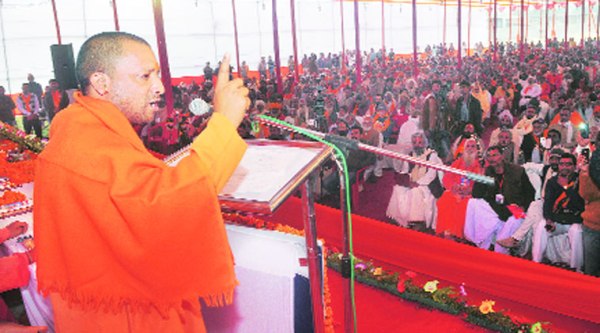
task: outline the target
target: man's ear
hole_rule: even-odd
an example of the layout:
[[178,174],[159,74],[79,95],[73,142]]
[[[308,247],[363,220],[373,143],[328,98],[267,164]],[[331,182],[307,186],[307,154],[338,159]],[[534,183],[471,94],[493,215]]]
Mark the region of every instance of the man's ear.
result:
[[91,88],[89,92],[90,96],[98,98],[102,98],[107,95],[110,91],[110,82],[111,84],[110,78],[106,73],[100,72],[94,72],[90,77],[90,86]]

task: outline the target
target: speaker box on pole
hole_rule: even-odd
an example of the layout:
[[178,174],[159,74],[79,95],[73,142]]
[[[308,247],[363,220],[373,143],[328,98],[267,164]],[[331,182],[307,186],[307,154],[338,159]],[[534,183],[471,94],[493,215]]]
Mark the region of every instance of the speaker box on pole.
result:
[[72,44],[62,44],[60,45],[51,45],[51,52],[55,77],[59,82],[63,90],[73,89],[77,89],[78,86],[75,74],[75,68]]

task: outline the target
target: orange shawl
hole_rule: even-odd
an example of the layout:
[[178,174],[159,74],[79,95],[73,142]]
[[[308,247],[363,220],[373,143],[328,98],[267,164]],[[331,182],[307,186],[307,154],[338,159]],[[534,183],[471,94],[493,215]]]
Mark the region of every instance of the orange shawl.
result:
[[214,114],[206,129],[193,143],[191,153],[175,167],[169,167],[148,152],[126,118],[113,104],[76,93],[76,102],[57,115],[52,124],[50,142],[37,159],[34,198],[34,222],[38,260],[37,272],[40,290],[45,294],[56,292],[64,299],[88,310],[102,309],[116,312],[126,308],[132,311],[147,311],[154,308],[164,315],[171,308],[181,311],[184,301],[199,309],[198,297],[202,297],[209,305],[219,305],[231,302],[234,288],[238,283],[234,274],[232,254],[228,243],[217,196],[241,159],[246,147],[230,122],[220,114]]

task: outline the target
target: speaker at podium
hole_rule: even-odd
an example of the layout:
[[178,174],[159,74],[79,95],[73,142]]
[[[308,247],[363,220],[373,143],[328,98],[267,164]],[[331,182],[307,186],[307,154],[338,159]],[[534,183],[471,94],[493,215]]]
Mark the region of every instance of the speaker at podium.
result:
[[235,260],[236,275],[240,283],[235,292],[233,304],[225,307],[203,307],[203,314],[207,331],[221,333],[290,332],[313,332],[313,320],[311,307],[310,286],[306,261],[307,250],[304,237],[234,225],[226,225],[227,233]]

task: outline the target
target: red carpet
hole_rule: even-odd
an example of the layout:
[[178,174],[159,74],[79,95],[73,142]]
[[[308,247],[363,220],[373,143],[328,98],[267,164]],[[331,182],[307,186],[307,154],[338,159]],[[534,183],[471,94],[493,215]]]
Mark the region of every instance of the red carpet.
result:
[[[431,310],[420,307],[415,303],[403,300],[397,297],[357,283],[355,289],[356,296],[358,332],[380,333],[399,332],[459,332],[463,333],[478,332],[487,332],[489,331],[466,322],[459,317],[435,310]],[[331,300],[334,316],[334,327],[336,332],[344,332],[344,327],[343,281],[341,275],[329,269],[329,285],[332,296]]]
[[[456,286],[464,282],[469,291],[469,304],[478,304],[483,298],[496,301],[495,309],[507,309],[511,315],[523,318],[530,322],[541,321],[552,322],[552,332],[600,332],[600,280],[595,278],[505,255],[498,254],[440,238],[387,224],[360,216],[353,216],[355,254],[362,259],[373,259],[387,269],[402,272],[409,269],[422,276],[426,275]],[[393,303],[404,301],[375,290],[369,292],[357,292],[358,322],[365,321],[367,325],[363,331],[372,332],[375,325],[394,327],[395,318],[404,314],[388,311],[391,305],[379,303],[383,298]],[[341,248],[342,238],[340,211],[316,204],[318,237],[325,239],[327,245]],[[275,222],[287,224],[299,229],[303,228],[300,199],[292,197],[285,202],[270,219]],[[415,315],[404,317],[407,321],[437,321],[431,317],[432,311],[424,310],[423,319]],[[335,320],[341,323],[343,319],[343,307],[334,309]],[[342,297],[340,292],[332,287],[333,297]],[[381,317],[376,320],[370,317],[381,311]],[[447,331],[444,329],[420,330],[416,331]],[[391,323],[383,324],[378,321],[386,321]],[[462,319],[455,318],[460,323]]]

